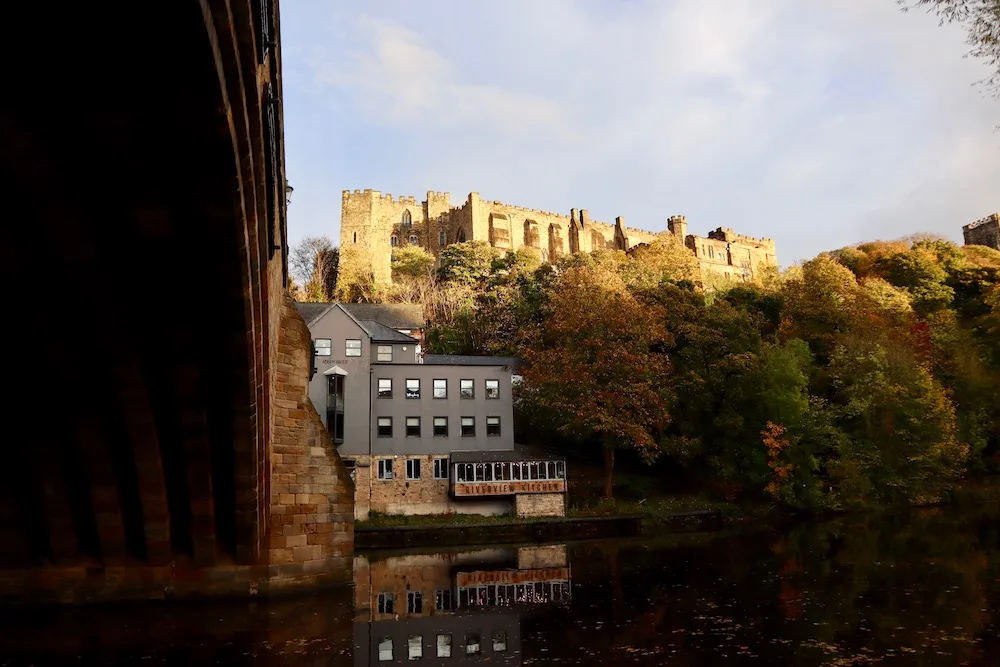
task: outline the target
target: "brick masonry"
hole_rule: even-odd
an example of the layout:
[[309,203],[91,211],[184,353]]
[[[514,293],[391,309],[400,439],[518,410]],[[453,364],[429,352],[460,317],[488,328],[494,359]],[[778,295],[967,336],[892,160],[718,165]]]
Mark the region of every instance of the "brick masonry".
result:
[[307,327],[290,298],[286,297],[279,336],[273,407],[269,530],[268,535],[268,587],[272,590],[314,583],[320,579],[350,581],[353,548],[354,486],[319,416],[308,397],[308,373],[310,365],[310,336]]
[[[356,474],[355,516],[359,519],[366,519],[371,511],[394,515],[459,513],[482,514],[506,514],[512,512],[513,504],[510,498],[466,499],[456,500],[450,496],[448,479],[433,479],[433,462],[435,458],[449,458],[447,453],[416,456],[355,456]],[[392,459],[394,477],[388,480],[377,479],[378,461],[380,460]],[[420,460],[420,479],[407,479],[407,459]]]
[[515,510],[518,517],[565,516],[565,494],[559,493],[550,494],[518,494],[515,499]]
[[266,546],[255,564],[217,564],[206,566],[179,557],[170,563],[159,565],[85,563],[23,570],[0,570],[0,600],[77,603],[115,600],[175,599],[217,597],[250,597],[327,585],[344,584],[352,582],[354,486],[307,394],[310,347],[308,329],[289,298],[284,297],[271,365],[273,373],[270,467],[260,486],[270,490],[266,519]]

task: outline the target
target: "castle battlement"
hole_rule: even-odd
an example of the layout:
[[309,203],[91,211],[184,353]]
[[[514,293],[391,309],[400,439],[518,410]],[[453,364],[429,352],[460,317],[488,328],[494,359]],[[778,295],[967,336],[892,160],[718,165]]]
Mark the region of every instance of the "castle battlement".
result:
[[1000,222],[1000,213],[995,213],[963,226],[963,231],[968,230],[972,230],[991,222]]
[[[667,219],[667,229],[652,230],[626,226],[624,217],[618,215],[612,223],[590,219],[587,209],[575,209],[562,213],[509,204],[496,200],[484,200],[478,192],[469,192],[465,200],[452,205],[449,192],[428,190],[422,208],[416,196],[384,194],[376,190],[342,190],[343,206],[341,228],[341,247],[358,244],[369,253],[372,272],[378,282],[391,281],[391,244],[407,244],[410,237],[396,236],[400,223],[425,230],[412,241],[434,254],[450,243],[462,241],[485,241],[500,250],[515,250],[528,246],[540,251],[543,259],[551,260],[568,253],[615,247],[626,250],[669,234],[686,238],[688,248],[698,258],[703,274],[708,270],[735,279],[745,279],[746,265],[733,266],[723,257],[708,257],[689,241],[694,236],[687,234],[687,217],[673,214]],[[755,271],[758,266],[775,263],[774,240],[742,235],[727,227],[720,227],[707,234],[715,247],[724,242],[741,249],[741,257],[749,256]],[[989,216],[966,227],[971,228],[986,224],[998,216]]]

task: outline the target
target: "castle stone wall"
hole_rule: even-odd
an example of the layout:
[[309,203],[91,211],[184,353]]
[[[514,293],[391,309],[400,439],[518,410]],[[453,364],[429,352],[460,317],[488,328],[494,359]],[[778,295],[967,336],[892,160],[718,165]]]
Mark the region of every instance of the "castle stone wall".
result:
[[[452,206],[449,193],[428,191],[425,201],[418,203],[415,197],[395,197],[370,190],[343,191],[341,247],[357,246],[370,252],[373,276],[378,283],[391,282],[391,255],[393,247],[420,246],[437,257],[448,244],[476,240],[488,243],[499,251],[516,250],[526,247],[536,248],[544,261],[553,261],[567,254],[605,249],[626,251],[669,233],[677,234],[700,262],[703,277],[718,276],[734,280],[742,280],[757,274],[763,266],[777,266],[774,241],[740,235],[728,228],[719,228],[702,237],[687,234],[687,222],[682,215],[671,218],[669,231],[656,232],[627,226],[621,217],[613,224],[591,220],[586,209],[572,209],[569,215],[485,200],[476,192],[470,193],[460,206]],[[409,223],[403,216],[408,213]]]
[[966,245],[981,245],[1000,250],[1000,214],[993,214],[963,227],[963,231],[964,241]]

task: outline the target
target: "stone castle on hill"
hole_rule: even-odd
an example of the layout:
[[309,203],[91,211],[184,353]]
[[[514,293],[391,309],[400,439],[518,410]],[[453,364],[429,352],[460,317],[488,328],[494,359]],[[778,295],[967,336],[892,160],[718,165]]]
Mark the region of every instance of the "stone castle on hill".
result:
[[442,249],[452,243],[481,240],[500,250],[516,250],[524,247],[537,248],[543,260],[553,261],[562,255],[604,249],[630,250],[666,234],[676,235],[698,260],[703,280],[714,275],[734,280],[746,280],[757,274],[762,267],[777,265],[775,245],[772,239],[747,237],[721,226],[704,237],[689,234],[685,216],[672,216],[667,221],[667,230],[656,232],[627,227],[619,216],[613,224],[592,220],[585,209],[572,209],[568,215],[536,210],[483,199],[473,191],[460,206],[452,206],[449,193],[428,191],[424,201],[418,202],[415,197],[397,197],[368,189],[342,192],[341,249],[356,247],[372,260],[371,271],[377,284],[391,282],[391,254],[395,247],[420,246],[438,258]]
[[1000,213],[995,213],[964,226],[963,229],[963,234],[965,245],[981,245],[1000,250]]

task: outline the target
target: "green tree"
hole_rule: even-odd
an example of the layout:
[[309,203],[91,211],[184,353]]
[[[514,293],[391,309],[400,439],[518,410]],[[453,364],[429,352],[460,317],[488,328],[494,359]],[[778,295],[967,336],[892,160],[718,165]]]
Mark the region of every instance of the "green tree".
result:
[[443,280],[461,284],[474,285],[489,278],[493,261],[495,257],[495,251],[489,244],[483,241],[468,241],[449,245],[441,251],[440,260],[439,277]]
[[838,424],[847,437],[840,444],[830,470],[838,485],[838,500],[845,505],[910,502],[923,503],[939,500],[963,471],[970,448],[956,439],[955,410],[941,385],[903,349],[862,336],[848,337],[837,347],[831,359],[830,370],[836,390],[836,410]]

